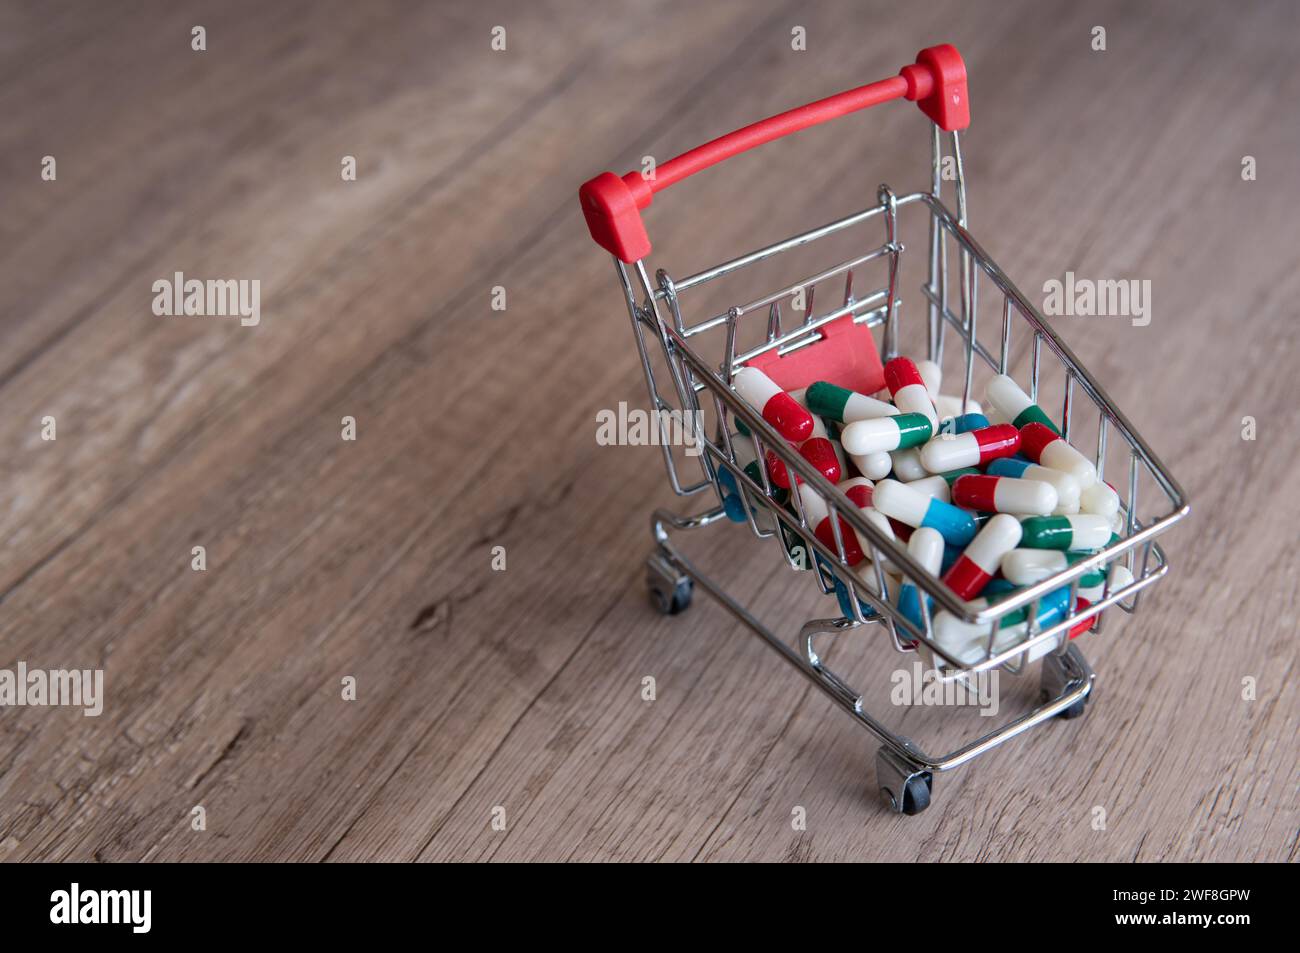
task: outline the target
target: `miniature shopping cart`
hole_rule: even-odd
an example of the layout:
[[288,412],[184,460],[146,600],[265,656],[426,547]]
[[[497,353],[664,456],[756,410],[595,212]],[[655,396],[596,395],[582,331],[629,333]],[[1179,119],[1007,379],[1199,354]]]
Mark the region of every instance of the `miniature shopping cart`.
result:
[[[1142,591],[1165,575],[1169,564],[1154,538],[1189,512],[1184,493],[1124,416],[1035,308],[967,231],[967,199],[959,133],[969,125],[966,70],[958,51],[947,45],[926,49],[897,75],[763,120],[658,165],[653,175],[604,173],[581,186],[580,199],[591,236],[614,257],[654,411],[689,424],[696,453],[683,453],[661,441],[671,487],[680,496],[712,493],[716,504],[691,517],[660,509],[651,517],[655,549],[647,562],[650,591],[660,611],[672,615],[687,608],[696,581],[882,742],[877,755],[877,782],[892,810],[915,815],[929,806],[935,773],[948,770],[1055,716],[1079,716],[1094,689],[1094,675],[1071,636],[1102,632],[1110,606],[1134,613]],[[1039,404],[1046,399],[1045,377],[1059,378],[1062,435],[1076,445],[1095,440],[1098,478],[1118,456],[1119,532],[1104,549],[991,604],[964,602],[875,525],[732,389],[732,376],[743,365],[756,364],[787,391],[824,379],[870,395],[882,389],[881,362],[900,354],[902,227],[913,219],[928,226],[922,294],[927,357],[942,366],[946,333],[958,334],[965,348],[949,359],[960,368],[962,408],[971,400],[974,372],[1014,374],[1017,361],[1028,363],[1026,391]],[[836,117],[899,98],[915,101],[931,123],[930,190],[899,195],[881,184],[874,203],[855,213],[679,279],[646,266],[651,247],[640,214],[658,191],[738,153]],[[965,681],[993,669],[1020,676],[1041,660],[1041,704],[944,755],[929,754],[864,710],[863,695],[829,667],[823,645],[832,636],[837,646],[850,640],[890,641],[897,652],[920,651],[943,681]],[[839,616],[809,620],[789,644],[685,557],[669,534],[716,524],[744,525],[827,594],[838,594]],[[837,242],[850,248],[827,267],[801,268],[791,280],[766,278],[772,290],[754,297],[722,296],[725,306],[704,308],[698,302],[708,286],[763,273]],[[745,468],[744,461],[769,459],[769,452],[825,501],[835,545],[823,544],[810,527],[798,492],[785,499],[764,466]],[[942,610],[989,631],[987,646],[977,659],[952,654],[934,637],[933,617]],[[882,559],[932,600],[921,599],[919,626],[890,603]],[[843,525],[858,533],[875,577],[857,574],[846,559]],[[1038,626],[1040,599],[1069,586],[1068,610],[1055,624]],[[1008,647],[995,641],[1002,622],[1015,612],[1028,621],[1023,637]],[[1103,571],[1105,588],[1091,603],[1076,598],[1081,577]],[[854,278],[876,269],[883,274],[870,293],[854,294]],[[980,313],[981,281],[991,284],[994,314]],[[955,214],[941,197],[945,180],[955,187]],[[1120,583],[1105,569],[1119,563],[1129,570]],[[949,259],[955,255],[960,267],[954,283],[949,280]],[[1097,413],[1080,413],[1080,391]],[[832,294],[835,302],[819,312],[814,306]],[[699,480],[683,474],[699,465]],[[1012,334],[1026,326],[1032,338]]]

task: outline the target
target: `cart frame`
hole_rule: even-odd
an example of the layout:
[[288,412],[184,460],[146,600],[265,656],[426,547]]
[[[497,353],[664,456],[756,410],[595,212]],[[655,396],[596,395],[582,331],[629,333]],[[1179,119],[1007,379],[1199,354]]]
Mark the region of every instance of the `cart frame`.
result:
[[[667,438],[660,443],[670,483],[679,497],[713,490],[719,504],[691,517],[660,509],[651,518],[654,551],[647,561],[647,581],[658,608],[668,614],[686,609],[696,581],[882,742],[876,758],[878,784],[892,810],[914,815],[929,805],[935,773],[949,770],[1056,716],[1077,717],[1093,691],[1095,675],[1067,634],[1103,630],[1110,606],[1135,613],[1141,592],[1168,573],[1168,560],[1154,538],[1190,512],[1184,492],[1118,408],[1041,315],[967,230],[966,187],[959,134],[969,120],[965,68],[955,48],[931,47],[896,76],[756,123],[661,165],[655,181],[606,173],[585,184],[580,194],[593,238],[613,255],[653,408],[692,421],[701,477],[686,484]],[[924,285],[929,359],[941,362],[949,330],[964,343],[963,408],[970,397],[977,358],[998,373],[1009,373],[1014,316],[1026,322],[1033,334],[1028,394],[1037,402],[1044,347],[1065,369],[1062,434],[1068,441],[1081,392],[1098,411],[1096,462],[1099,480],[1105,471],[1108,441],[1119,440],[1128,450],[1127,487],[1120,491],[1123,538],[1056,574],[983,607],[962,600],[865,518],[851,501],[776,433],[731,387],[732,375],[746,362],[775,349],[781,355],[821,340],[820,330],[835,320],[881,328],[884,360],[898,354],[899,213],[923,209],[929,217],[928,278]],[[660,268],[652,281],[644,261],[651,249],[639,216],[654,192],[743,150],[829,119],[899,97],[916,101],[931,120],[931,191],[899,195],[881,184],[875,205],[677,280]],[[964,680],[995,667],[1017,675],[1042,651],[1042,702],[1036,707],[944,755],[931,755],[865,711],[861,694],[828,667],[817,641],[867,628],[883,626],[897,651],[927,650],[944,680]],[[792,647],[688,559],[671,535],[726,521],[721,474],[733,480],[753,536],[774,539],[793,569],[811,568],[823,593],[842,592],[850,612],[804,623]],[[694,288],[876,219],[884,223],[884,243],[724,312],[688,324],[681,298]],[[826,502],[835,543],[831,548],[813,535],[796,492],[789,511],[779,504],[764,467],[757,482],[744,472],[735,451],[746,440],[758,461],[770,451]],[[975,663],[955,658],[933,637],[932,614],[940,610],[989,629],[987,648]],[[920,627],[891,605],[882,565],[885,559],[934,603],[920,598]],[[994,354],[977,336],[981,277],[1002,296],[1000,349]],[[1077,599],[1080,577],[1122,559],[1133,574],[1131,583],[1113,588],[1109,572],[1100,598],[1080,609]],[[1059,623],[1036,626],[1040,598],[1068,585],[1069,609]],[[851,527],[868,551],[874,579],[850,569],[840,527]],[[1025,639],[995,651],[999,621],[1022,608],[1028,617]],[[768,314],[765,341],[755,348],[738,349],[741,319],[763,310]],[[853,274],[876,260],[887,265],[887,283],[860,297],[854,296]],[[1138,477],[1147,475],[1159,489],[1162,503],[1153,517],[1138,519]],[[788,331],[782,328],[781,303],[802,289],[807,301],[802,321]],[[945,132],[955,168],[956,214],[942,202]],[[844,303],[817,314],[815,289],[842,279]],[[723,335],[721,362],[704,358],[692,340],[711,331]],[[955,306],[949,280],[949,246],[955,246],[961,264]],[[651,356],[661,357],[673,384],[670,392],[657,379]],[[711,435],[703,423],[705,407],[715,416]],[[800,545],[816,566],[798,564]]]

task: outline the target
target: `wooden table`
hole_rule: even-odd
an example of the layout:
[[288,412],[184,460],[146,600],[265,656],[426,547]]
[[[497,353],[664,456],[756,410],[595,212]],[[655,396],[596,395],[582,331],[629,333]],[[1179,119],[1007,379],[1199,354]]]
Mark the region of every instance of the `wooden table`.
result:
[[[103,669],[104,713],[27,706],[0,712],[0,859],[1279,860],[1296,858],[1297,431],[1297,342],[1300,22],[1293,4],[941,4],[639,3],[595,16],[576,4],[225,4],[204,9],[19,4],[4,12],[0,389],[4,482],[0,667]],[[934,808],[915,819],[885,813],[874,790],[871,740],[709,599],[671,620],[646,607],[647,511],[673,501],[655,448],[597,446],[595,413],[646,397],[609,261],[586,237],[574,190],[589,175],[673,154],[759,116],[897,71],[922,45],[953,41],[970,64],[973,124],[966,141],[975,232],[1026,290],[1064,274],[1151,279],[1153,323],[1062,318],[1056,325],[1189,491],[1194,514],[1166,537],[1173,569],[1135,615],[1085,645],[1101,679],[1088,717],[1047,727],[939,779]],[[845,213],[882,181],[924,185],[924,126],[913,108],[898,105],[761,150],[680,189],[647,212],[657,246],[680,272]],[[699,537],[700,557],[726,561],[736,593],[792,635],[807,615],[806,582],[730,529]],[[154,314],[152,283],[175,274],[261,281],[261,320]],[[949,712],[903,710],[903,729],[924,734]],[[193,25],[206,27],[206,52],[191,49]],[[1107,28],[1107,50],[1092,50],[1093,26]],[[793,27],[806,28],[807,51],[791,50]],[[1257,180],[1242,180],[1243,156],[1256,157]]]

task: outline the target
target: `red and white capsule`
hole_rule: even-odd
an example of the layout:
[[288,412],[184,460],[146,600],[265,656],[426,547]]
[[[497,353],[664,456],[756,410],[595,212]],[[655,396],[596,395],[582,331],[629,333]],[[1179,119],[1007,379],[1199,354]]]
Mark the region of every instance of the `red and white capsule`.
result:
[[901,413],[918,413],[927,417],[934,433],[938,428],[938,416],[923,378],[917,367],[908,357],[897,357],[886,363],[884,367],[885,381],[895,405]]
[[998,424],[955,435],[946,434],[929,441],[920,449],[920,462],[931,473],[943,473],[962,468],[982,466],[995,459],[1012,456],[1016,453],[1021,441],[1020,433],[1011,424]]
[[[840,459],[822,421],[818,418],[814,418],[812,437],[799,445],[798,452],[832,483],[838,483],[842,474]],[[790,488],[791,483],[789,470],[773,450],[769,449],[766,457],[772,481],[778,486],[786,489]],[[796,482],[803,482],[795,475]]]
[[972,599],[980,593],[998,570],[1003,556],[1017,547],[1021,536],[1020,522],[1011,514],[997,514],[984,526],[941,579],[963,600]]
[[779,387],[762,371],[755,367],[745,366],[738,370],[733,377],[733,384],[738,395],[757,410],[761,415],[782,437],[794,443],[800,443],[813,435],[814,416],[794,398]]
[[1086,488],[1096,481],[1095,465],[1067,442],[1043,424],[1032,422],[1021,427],[1020,452],[1029,459],[1042,466],[1068,473],[1075,477],[1081,488]]
[[982,512],[992,512],[1019,515],[1051,515],[1058,505],[1058,493],[1051,484],[1041,481],[998,476],[969,474],[959,477],[951,486],[952,502],[961,507]]
[[[874,526],[888,539],[896,541],[899,537],[892,522],[873,506],[874,486],[870,479],[859,477],[843,481],[838,487],[862,512],[863,517]],[[858,545],[866,558],[871,550],[870,543],[855,533]],[[882,555],[882,565],[886,570],[893,571],[894,567],[892,561]]]
[[[838,552],[833,526],[826,503],[818,493],[806,484],[801,483],[798,488],[803,510],[804,518],[818,540],[833,552]],[[839,516],[840,537],[843,543],[846,562],[850,566],[854,566],[865,558],[857,537],[851,526]]]

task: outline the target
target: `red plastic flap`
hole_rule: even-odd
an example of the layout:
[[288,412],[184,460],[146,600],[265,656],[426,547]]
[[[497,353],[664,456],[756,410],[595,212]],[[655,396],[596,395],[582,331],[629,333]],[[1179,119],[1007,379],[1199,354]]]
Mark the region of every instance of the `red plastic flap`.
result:
[[871,330],[864,325],[853,323],[852,315],[847,315],[819,329],[824,339],[779,358],[775,349],[746,362],[764,371],[778,386],[787,391],[799,390],[821,380],[868,395],[873,395],[885,387],[883,368]]

